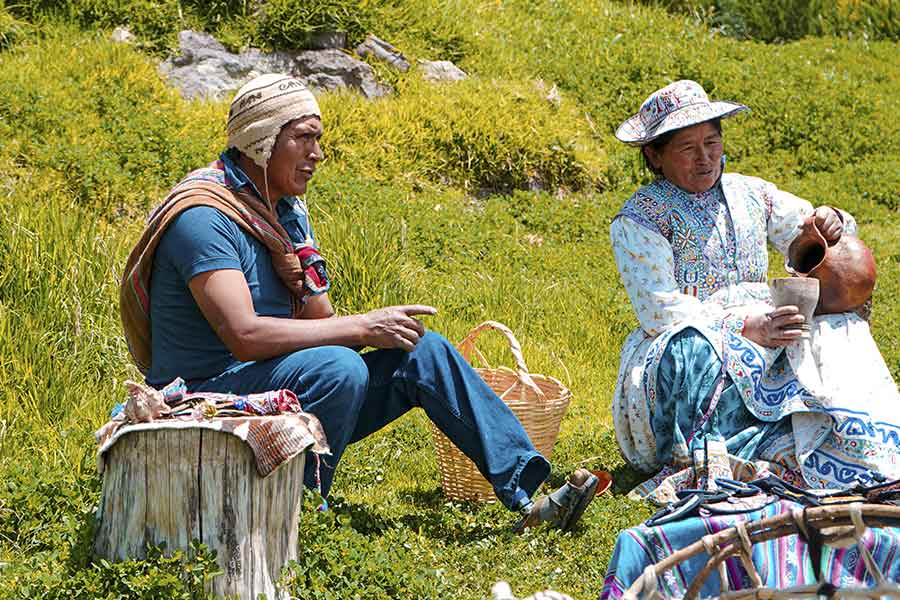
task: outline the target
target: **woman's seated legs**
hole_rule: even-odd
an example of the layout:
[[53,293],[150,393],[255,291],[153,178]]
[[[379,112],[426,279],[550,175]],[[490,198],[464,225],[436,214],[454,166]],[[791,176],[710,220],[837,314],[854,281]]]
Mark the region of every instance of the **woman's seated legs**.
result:
[[721,374],[722,363],[711,344],[696,328],[686,328],[672,337],[665,348],[657,374],[657,391],[656,404],[651,419],[651,424],[656,440],[657,460],[663,465],[672,463],[674,445],[685,443],[708,406]]
[[657,396],[651,422],[656,440],[657,459],[663,464],[672,464],[676,444],[690,452],[702,447],[703,441],[710,435],[726,442],[729,453],[746,460],[756,458],[769,442],[789,431],[789,419],[776,422],[764,422],[756,418],[747,408],[727,373],[719,396],[713,411],[708,410],[722,375],[722,361],[707,338],[695,328],[686,328],[672,337],[663,354],[657,375]]

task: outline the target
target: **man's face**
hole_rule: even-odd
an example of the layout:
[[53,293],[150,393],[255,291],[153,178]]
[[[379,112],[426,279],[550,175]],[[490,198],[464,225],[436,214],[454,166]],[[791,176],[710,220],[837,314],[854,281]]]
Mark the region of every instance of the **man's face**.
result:
[[696,193],[703,192],[711,188],[719,178],[721,169],[721,159],[723,152],[722,136],[715,126],[707,122],[686,128],[677,132],[660,151],[648,146],[648,158],[655,167],[661,169],[666,179],[689,192]]
[[319,143],[323,130],[320,119],[314,115],[292,121],[283,127],[276,139],[267,169],[269,192],[272,202],[284,196],[301,196],[305,194],[308,182],[313,176],[317,164],[323,157]]

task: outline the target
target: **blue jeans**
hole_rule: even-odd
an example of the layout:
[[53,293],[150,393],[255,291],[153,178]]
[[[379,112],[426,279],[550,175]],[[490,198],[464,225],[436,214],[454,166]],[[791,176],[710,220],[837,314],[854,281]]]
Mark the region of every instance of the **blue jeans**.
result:
[[[376,350],[363,354],[341,346],[325,346],[306,349],[264,361],[242,363],[211,379],[189,384],[190,391],[209,391],[242,394],[285,388],[296,393],[304,409],[317,417],[323,425],[332,453],[321,460],[320,479],[322,494],[327,496],[337,465],[347,446],[377,431],[415,407],[422,407],[432,422],[470,458],[493,487],[498,499],[513,511],[525,504],[550,473],[550,464],[536,450],[516,417],[447,340],[434,332],[427,332],[411,353],[400,350]],[[306,469],[305,486],[316,488],[315,469]]]

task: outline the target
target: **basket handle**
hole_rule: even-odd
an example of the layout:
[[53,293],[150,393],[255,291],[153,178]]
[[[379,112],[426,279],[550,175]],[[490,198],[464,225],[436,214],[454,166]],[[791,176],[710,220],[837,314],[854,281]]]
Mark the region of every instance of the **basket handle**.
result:
[[473,350],[485,368],[492,368],[483,354],[475,345],[475,341],[483,330],[492,329],[503,333],[507,339],[510,351],[516,363],[516,373],[521,384],[531,389],[542,399],[546,397],[545,393],[538,387],[531,376],[525,363],[520,344],[511,330],[501,323],[494,321],[486,321],[471,330],[467,336],[458,344],[457,348],[465,359],[470,362]]

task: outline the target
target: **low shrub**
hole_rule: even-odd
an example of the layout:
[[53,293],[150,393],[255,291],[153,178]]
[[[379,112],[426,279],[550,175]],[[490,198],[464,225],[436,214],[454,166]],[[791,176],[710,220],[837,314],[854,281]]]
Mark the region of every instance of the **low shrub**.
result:
[[370,103],[354,93],[325,96],[322,104],[326,128],[325,141],[328,160],[359,175],[379,181],[404,180],[412,184],[423,181],[457,185],[470,192],[539,188],[568,188],[603,187],[602,177],[603,151],[585,131],[586,122],[576,105],[563,101],[559,106],[546,99],[547,89],[533,83],[512,83],[474,78],[452,85],[436,86],[411,78],[401,83],[395,98]]
[[333,499],[331,511],[316,514],[310,502],[306,502],[309,518],[302,519],[300,535],[300,557],[286,564],[281,583],[292,596],[306,600],[351,600],[373,598],[435,598],[446,597],[453,592],[449,582],[432,563],[436,561],[433,551],[407,527],[390,527],[373,536],[359,531],[353,526],[350,511],[339,497]]
[[689,14],[728,35],[742,39],[751,39],[769,42],[781,42],[799,39],[808,36],[834,35],[839,36],[896,40],[900,39],[900,12],[893,0],[782,0],[776,3],[765,0],[647,0],[651,4],[659,4],[678,12]]
[[32,557],[21,564],[14,565],[6,569],[0,587],[9,599],[76,600],[116,600],[125,598],[135,600],[214,600],[215,596],[204,591],[204,583],[221,573],[213,555],[204,545],[195,542],[189,551],[178,550],[164,554],[164,548],[150,548],[145,559],[114,562],[99,559],[80,567],[62,569]]
[[349,47],[356,46],[374,27],[374,10],[378,3],[373,0],[322,0],[297,2],[296,0],[269,0],[261,5],[258,15],[258,23],[254,41],[261,46],[290,49],[302,49],[309,46],[314,34],[336,31],[346,33]]
[[[188,171],[214,158],[209,149],[222,145],[224,108],[213,105],[186,106],[175,91],[164,86],[151,61],[130,48],[105,41],[94,35],[77,35],[71,29],[47,30],[47,38],[15,49],[4,57],[4,68],[0,70],[0,137],[17,164],[41,173],[42,178],[57,176],[75,201],[99,209],[105,216],[158,201],[160,192]],[[69,60],[59,60],[63,56],[75,57]]]
[[86,29],[111,29],[117,26],[126,26],[138,39],[142,47],[156,54],[165,53],[176,46],[178,31],[182,29],[199,29],[218,35],[229,47],[238,48],[252,44],[265,48],[302,49],[309,47],[314,34],[335,31],[347,33],[350,45],[359,42],[374,26],[373,16],[378,3],[371,0],[272,0],[265,2],[249,2],[241,0],[18,0],[9,5],[14,14],[35,23],[57,20],[78,24]]
[[7,10],[2,2],[0,2],[0,51],[6,50],[25,37],[30,29],[30,25],[26,22],[16,18]]

